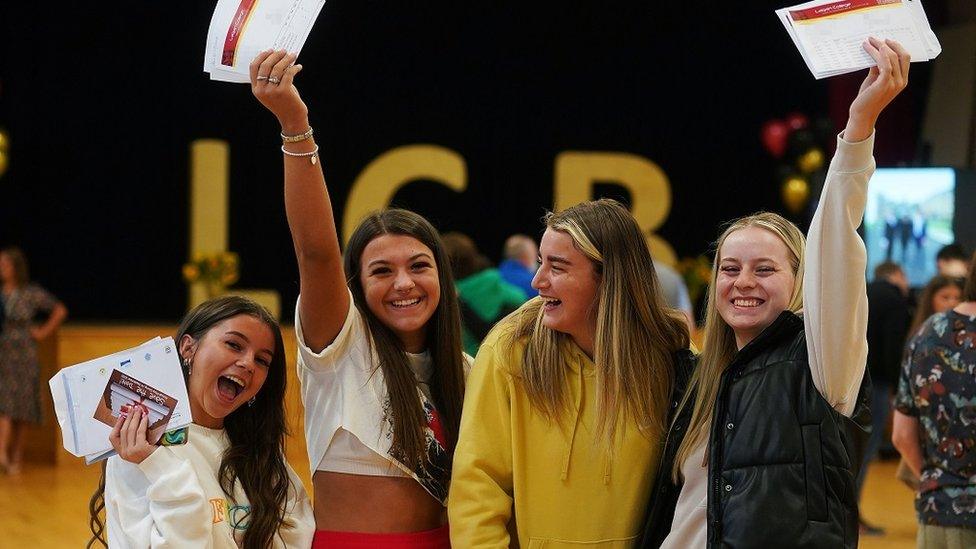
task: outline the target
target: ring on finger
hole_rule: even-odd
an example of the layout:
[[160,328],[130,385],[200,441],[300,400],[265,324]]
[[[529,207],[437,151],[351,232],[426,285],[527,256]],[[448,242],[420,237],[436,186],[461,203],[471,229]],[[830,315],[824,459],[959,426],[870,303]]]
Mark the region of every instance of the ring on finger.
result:
[[280,83],[280,79],[277,77],[273,76],[269,76],[268,78],[268,82],[276,85]]
[[268,80],[269,78],[268,76],[262,75],[258,75],[256,78],[257,82],[258,81]]

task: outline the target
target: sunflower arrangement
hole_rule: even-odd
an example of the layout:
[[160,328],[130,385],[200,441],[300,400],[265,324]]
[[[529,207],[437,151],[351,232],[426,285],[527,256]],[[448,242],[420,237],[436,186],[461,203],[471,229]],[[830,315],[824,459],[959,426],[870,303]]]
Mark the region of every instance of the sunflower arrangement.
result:
[[237,254],[232,252],[209,253],[211,254],[196,253],[191,261],[183,265],[182,272],[184,280],[189,283],[203,282],[210,286],[228,286],[235,283],[239,278],[239,258]]

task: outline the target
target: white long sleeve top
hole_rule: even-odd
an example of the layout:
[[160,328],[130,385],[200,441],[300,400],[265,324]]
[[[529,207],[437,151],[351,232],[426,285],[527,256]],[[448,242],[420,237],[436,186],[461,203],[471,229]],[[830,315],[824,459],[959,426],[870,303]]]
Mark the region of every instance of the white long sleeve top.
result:
[[[249,522],[250,505],[239,481],[234,484],[233,497],[229,498],[220,487],[218,473],[222,455],[230,445],[226,432],[191,424],[187,444],[179,446],[160,447],[138,465],[123,460],[117,456],[109,458],[106,468],[105,503],[109,548],[238,548]],[[288,472],[291,482],[286,503],[286,518],[292,522],[292,528],[279,530],[272,546],[276,548],[310,548],[314,531],[314,520],[310,503],[302,483],[289,465]]]
[[[803,292],[804,306],[803,317],[809,365],[814,384],[830,405],[841,414],[850,417],[853,412],[866,365],[867,341],[866,249],[857,231],[866,207],[867,185],[875,167],[873,155],[874,132],[864,141],[851,143],[838,136],[837,151],[830,165],[819,204],[808,232],[804,256]],[[707,468],[702,466],[706,449],[703,443],[680,465],[684,482],[676,507],[670,534],[662,544],[662,548],[706,547]]]

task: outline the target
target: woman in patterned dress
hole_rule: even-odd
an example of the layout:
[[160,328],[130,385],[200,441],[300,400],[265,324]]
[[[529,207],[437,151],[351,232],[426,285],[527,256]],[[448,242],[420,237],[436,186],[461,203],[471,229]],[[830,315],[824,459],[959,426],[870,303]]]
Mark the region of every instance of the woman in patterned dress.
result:
[[[0,335],[0,467],[10,475],[20,472],[26,423],[40,423],[39,391],[38,387],[39,369],[36,343],[52,335],[68,315],[64,305],[48,292],[39,286],[30,282],[27,261],[22,252],[16,248],[6,248],[0,251],[0,280],[2,287],[3,326]],[[36,325],[33,320],[37,314],[43,312],[49,313],[46,321]]]

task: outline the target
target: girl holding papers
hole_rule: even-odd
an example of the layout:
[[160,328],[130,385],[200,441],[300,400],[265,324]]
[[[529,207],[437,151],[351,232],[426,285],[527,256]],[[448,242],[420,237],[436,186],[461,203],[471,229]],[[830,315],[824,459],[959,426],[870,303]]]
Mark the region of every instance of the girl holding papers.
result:
[[311,543],[314,528],[311,507],[301,481],[285,461],[283,450],[285,431],[284,400],[286,376],[282,336],[277,323],[263,307],[245,298],[229,296],[205,302],[186,315],[176,335],[193,419],[185,444],[158,447],[147,442],[148,416],[138,403],[121,414],[109,438],[118,455],[107,459],[102,481],[90,504],[93,541],[106,542],[98,511],[105,508],[109,548],[183,547],[242,548],[307,548]]
[[314,547],[449,548],[445,506],[454,444],[458,432],[468,357],[463,355],[458,304],[447,256],[436,230],[421,215],[395,208],[371,214],[354,231],[342,257],[330,199],[305,105],[292,81],[302,66],[294,65],[295,55],[270,51],[261,53],[250,66],[252,90],[257,99],[276,116],[281,126],[286,211],[299,265],[301,295],[296,305],[295,324],[298,347],[298,366],[305,409],[305,433],[313,476],[316,530]]
[[760,213],[733,221],[719,238],[708,299],[703,353],[672,419],[643,542],[643,547],[857,547],[858,537],[855,442],[870,425],[869,392],[865,392],[867,300],[865,282],[866,248],[856,231],[864,212],[868,182],[874,169],[872,154],[875,122],[884,108],[907,84],[910,57],[898,43],[872,39],[863,45],[876,61],[851,106],[849,120],[839,142],[806,241],[797,227],[777,214]]

